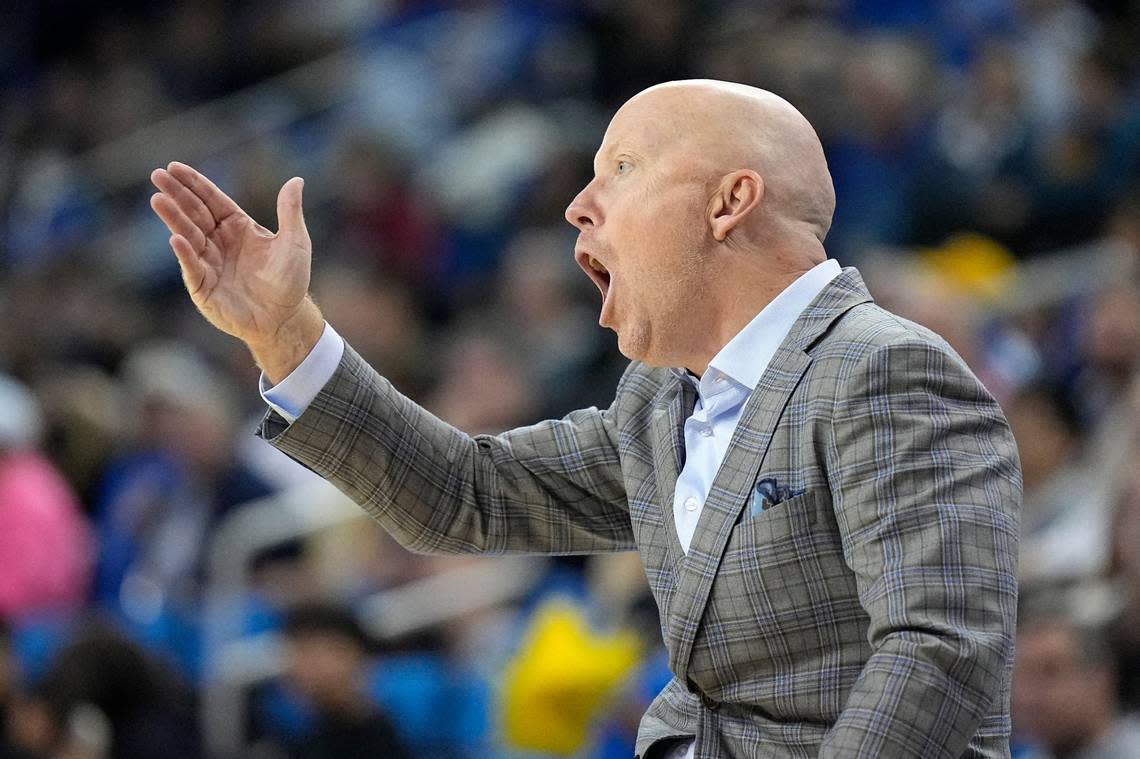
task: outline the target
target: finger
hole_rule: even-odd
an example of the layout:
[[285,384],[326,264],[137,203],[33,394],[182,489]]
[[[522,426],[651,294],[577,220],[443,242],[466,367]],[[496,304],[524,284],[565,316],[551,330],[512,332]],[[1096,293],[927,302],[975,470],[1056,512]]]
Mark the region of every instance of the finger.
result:
[[305,225],[303,214],[302,197],[304,181],[301,177],[294,177],[287,181],[280,190],[277,201],[278,232],[305,232]]
[[200,198],[185,185],[164,169],[156,169],[151,174],[151,181],[160,190],[173,200],[182,211],[207,235],[216,227],[215,219]]
[[156,193],[151,198],[151,207],[170,230],[174,234],[183,236],[198,251],[204,250],[206,242],[205,234],[197,225],[193,223],[170,197],[164,193]]
[[188,165],[178,162],[171,162],[167,167],[167,171],[191,190],[204,204],[210,212],[216,223],[220,223],[231,215],[243,213],[240,207],[227,195],[223,192],[208,178]]
[[198,225],[191,221],[172,199],[164,193],[156,193],[151,198],[151,207],[172,233],[179,234],[185,237],[199,251],[204,249],[206,241],[205,233]]
[[170,244],[180,265],[184,283],[189,294],[193,296],[197,294],[204,284],[206,271],[205,265],[186,238],[175,233],[170,239]]

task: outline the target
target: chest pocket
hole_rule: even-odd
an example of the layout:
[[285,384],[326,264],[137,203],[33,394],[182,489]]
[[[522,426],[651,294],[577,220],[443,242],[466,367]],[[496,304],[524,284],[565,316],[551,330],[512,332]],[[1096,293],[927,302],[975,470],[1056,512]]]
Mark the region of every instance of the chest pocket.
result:
[[804,492],[770,506],[754,515],[750,514],[751,504],[746,505],[740,521],[735,525],[727,543],[721,572],[738,567],[740,571],[782,571],[792,564],[806,551],[815,552],[836,550],[842,562],[842,547],[831,509],[831,498],[826,488],[810,488]]

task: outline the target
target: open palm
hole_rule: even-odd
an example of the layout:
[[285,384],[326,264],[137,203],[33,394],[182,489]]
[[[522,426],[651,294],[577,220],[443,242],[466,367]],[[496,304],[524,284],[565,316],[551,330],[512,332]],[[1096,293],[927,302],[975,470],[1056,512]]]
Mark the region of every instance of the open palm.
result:
[[185,286],[195,305],[213,326],[249,343],[267,340],[301,307],[308,289],[311,263],[311,242],[303,220],[301,200],[303,181],[295,177],[284,184],[277,200],[278,230],[275,234],[256,222],[205,176],[185,164],[175,162],[153,172],[150,179],[160,191],[151,197],[152,208],[171,231],[170,243],[179,262]]

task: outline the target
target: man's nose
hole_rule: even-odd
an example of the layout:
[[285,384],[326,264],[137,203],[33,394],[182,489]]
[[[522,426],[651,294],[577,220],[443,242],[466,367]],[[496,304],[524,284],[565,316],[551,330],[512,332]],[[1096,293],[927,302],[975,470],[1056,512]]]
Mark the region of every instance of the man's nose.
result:
[[596,226],[599,221],[599,214],[591,196],[591,183],[578,193],[566,209],[564,215],[567,221],[581,231],[585,231],[587,228]]

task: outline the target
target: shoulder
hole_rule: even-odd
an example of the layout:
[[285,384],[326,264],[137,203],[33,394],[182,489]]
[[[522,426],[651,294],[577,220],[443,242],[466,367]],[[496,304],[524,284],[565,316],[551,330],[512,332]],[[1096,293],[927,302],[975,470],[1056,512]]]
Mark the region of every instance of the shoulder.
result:
[[938,364],[949,363],[969,372],[965,362],[943,337],[923,326],[886,310],[871,301],[852,308],[839,317],[809,351],[814,364],[829,366],[840,380],[847,379],[872,365],[904,356],[927,356]]
[[867,302],[853,307],[838,318],[810,351],[814,361],[826,360],[848,362],[860,362],[870,355],[885,349],[913,347],[957,355],[947,341],[932,330],[889,311],[872,302]]
[[928,328],[890,312],[872,302],[857,305],[841,316],[812,348],[812,374],[818,384],[814,392],[828,395],[837,403],[845,399],[920,391],[952,396],[989,405],[994,403],[992,397],[964,360],[945,339]]

